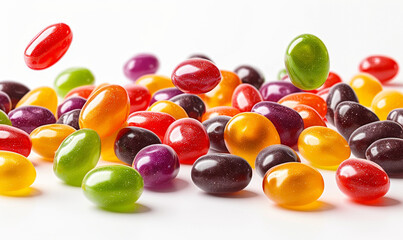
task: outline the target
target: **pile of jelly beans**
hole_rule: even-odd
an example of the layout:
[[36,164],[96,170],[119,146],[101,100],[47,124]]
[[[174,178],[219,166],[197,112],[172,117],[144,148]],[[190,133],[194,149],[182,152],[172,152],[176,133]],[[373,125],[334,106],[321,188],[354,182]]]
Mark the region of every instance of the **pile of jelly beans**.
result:
[[[123,86],[111,83],[95,84],[94,74],[87,68],[68,68],[55,78],[54,87],[42,87],[31,89],[15,81],[0,81],[0,193],[19,190],[30,187],[36,177],[36,171],[28,156],[33,152],[43,160],[53,162],[53,172],[65,184],[82,188],[85,196],[99,207],[110,210],[119,210],[136,203],[144,189],[162,188],[178,176],[181,164],[191,165],[191,179],[198,188],[211,194],[235,194],[249,185],[254,171],[262,178],[262,188],[266,196],[280,206],[300,206],[312,203],[321,197],[325,186],[323,177],[317,168],[335,170],[335,180],[341,192],[357,202],[367,202],[383,197],[389,190],[391,178],[403,177],[403,92],[391,89],[384,89],[384,85],[398,74],[398,63],[387,56],[369,56],[360,63],[357,74],[347,83],[330,70],[329,55],[325,44],[314,35],[304,34],[292,40],[285,52],[285,69],[280,70],[277,81],[266,81],[261,72],[253,66],[241,65],[233,71],[223,70],[205,55],[194,55],[177,65],[170,77],[158,74],[159,60],[153,54],[138,54],[127,61],[122,70],[130,83]],[[68,25],[61,23],[44,28],[29,44],[25,51],[25,61],[28,67],[35,70],[45,69],[58,62],[67,51],[72,41],[72,31]],[[97,167],[100,159],[114,164]]]

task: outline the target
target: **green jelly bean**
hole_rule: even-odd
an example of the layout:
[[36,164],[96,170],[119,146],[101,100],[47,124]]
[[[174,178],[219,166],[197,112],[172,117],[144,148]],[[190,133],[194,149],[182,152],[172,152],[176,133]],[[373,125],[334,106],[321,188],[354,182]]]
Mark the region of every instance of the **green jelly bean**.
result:
[[54,82],[54,87],[57,93],[60,97],[64,97],[69,91],[77,87],[85,85],[90,85],[94,84],[95,80],[94,76],[91,72],[91,71],[86,68],[69,68],[58,75]]
[[309,34],[302,34],[294,39],[288,46],[285,56],[285,65],[289,76],[293,84],[297,87],[304,90],[313,90],[323,85],[327,78],[329,73],[329,67],[330,65],[328,52],[326,47],[322,41],[316,36]]
[[12,124],[8,116],[4,111],[0,110],[0,124],[10,125],[11,126]]
[[278,72],[277,76],[277,80],[282,80],[284,76],[288,75],[287,74],[287,73],[286,69],[282,69]]
[[53,164],[53,169],[56,176],[67,184],[74,186],[81,186],[83,179],[87,173],[97,165],[100,157],[101,147],[101,143],[99,135],[94,130],[88,129],[81,129],[68,136],[61,144],[56,152]]
[[120,165],[111,165],[109,166],[104,166],[96,168],[90,171],[85,177],[82,184],[82,188],[85,196],[92,202],[98,206],[107,210],[117,211],[127,209],[134,206],[136,202],[143,192],[143,185],[144,187],[143,179],[139,173],[135,169],[131,167]]

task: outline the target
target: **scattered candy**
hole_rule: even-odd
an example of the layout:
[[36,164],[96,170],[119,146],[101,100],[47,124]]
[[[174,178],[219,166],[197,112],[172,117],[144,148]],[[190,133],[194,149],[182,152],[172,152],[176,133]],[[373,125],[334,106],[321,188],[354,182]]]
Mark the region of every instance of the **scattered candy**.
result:
[[158,101],[156,102],[148,108],[148,111],[155,112],[161,112],[166,113],[170,115],[176,119],[176,120],[189,117],[187,113],[182,107],[175,103],[170,101],[164,100],[160,101]]
[[315,94],[309,93],[295,93],[286,96],[279,100],[278,103],[286,106],[290,108],[293,108],[301,104],[309,106],[315,109],[322,118],[326,117],[327,109],[327,105],[325,101],[322,98]]
[[206,112],[206,108],[205,104],[201,98],[196,95],[190,94],[181,94],[179,95],[174,97],[169,100],[175,103],[184,109],[190,119],[191,118],[195,119],[201,122],[203,114]]
[[270,101],[277,102],[284,97],[293,93],[303,92],[302,91],[302,90],[296,87],[291,83],[290,82],[278,81],[274,81],[272,82],[268,82],[263,84],[261,88],[259,90],[264,101]]
[[211,118],[203,122],[203,125],[208,135],[210,143],[210,149],[217,152],[223,153],[227,153],[229,152],[225,144],[224,137],[224,132],[226,125],[229,121],[232,118],[228,116],[218,116]]
[[94,85],[87,85],[83,86],[77,87],[68,92],[65,96],[65,100],[66,99],[70,97],[76,97],[74,96],[85,98],[83,99],[88,99],[88,98],[93,91],[94,91],[95,87]]
[[225,106],[218,106],[220,107],[216,107],[207,109],[205,113],[202,118],[202,122],[203,122],[209,119],[219,116],[227,116],[232,117],[240,113],[241,112],[237,109],[233,107]]
[[358,99],[353,89],[348,85],[344,83],[339,83],[335,85],[329,90],[329,91],[326,102],[327,106],[327,111],[326,118],[328,122],[334,125],[334,117],[335,111],[338,105],[343,102],[346,101],[358,102]]
[[138,111],[143,111],[147,109],[150,103],[151,97],[151,95],[147,88],[144,87],[139,85],[132,84],[124,86],[128,94],[130,105],[130,113],[132,113]]
[[145,75],[139,78],[134,84],[142,86],[148,89],[151,95],[152,95],[159,90],[169,88],[175,87],[172,82],[170,78],[165,76],[152,74],[148,74],[150,75]]
[[398,108],[393,110],[388,114],[387,119],[388,120],[389,120],[399,123],[403,128],[403,108]]
[[250,112],[255,104],[256,104],[263,101],[262,97],[258,90],[256,88],[249,84],[244,83],[239,85],[238,85],[234,91],[232,97],[232,106],[236,108],[241,112]]
[[34,89],[29,92],[22,97],[16,106],[16,108],[22,107],[25,106],[38,106],[46,108],[50,111],[56,116],[57,107],[58,103],[58,99],[55,90],[49,87],[40,87],[35,89]]
[[374,77],[368,74],[364,73],[359,73],[353,77],[349,83],[349,84],[354,91],[358,98],[360,104],[364,105],[366,107],[370,107],[373,99],[383,88],[380,82]]
[[365,158],[380,165],[386,172],[390,177],[403,177],[403,158],[402,154],[403,144],[403,139],[397,138],[383,138],[385,139],[380,139],[372,143],[367,149],[365,154]]
[[32,144],[31,141],[30,136],[25,132],[24,131],[14,127],[6,125],[0,125],[0,149],[1,151],[5,151],[14,152],[22,155],[26,157],[28,157],[31,151]]
[[125,122],[119,129],[112,134],[108,136],[101,139],[101,159],[105,161],[112,162],[123,163],[117,156],[115,152],[115,143],[117,136],[121,129],[122,129],[128,126],[127,122],[126,124]]
[[174,97],[178,95],[182,94],[184,93],[175,87],[173,88],[167,88],[159,90],[153,94],[153,95],[149,104],[151,105],[158,101],[165,100],[169,100]]
[[314,126],[321,126],[325,127],[327,126],[323,119],[315,109],[309,106],[303,104],[299,104],[292,108],[299,113],[304,123],[304,129]]
[[80,128],[79,123],[79,118],[81,110],[82,109],[76,109],[63,114],[60,117],[57,121],[56,123],[61,124],[69,125],[70,126],[77,130],[81,129]]
[[59,119],[63,114],[64,114],[77,109],[80,110],[82,109],[85,104],[87,100],[81,97],[70,97],[62,102],[58,107],[57,110],[57,115]]
[[369,56],[362,61],[359,66],[359,70],[362,72],[365,72],[370,74],[377,78],[377,79],[383,83],[387,82],[391,80],[397,75],[399,68],[397,62],[391,58],[384,56]]
[[8,115],[11,122],[13,126],[22,130],[30,134],[34,129],[43,125],[52,124],[56,123],[56,119],[54,115],[47,109],[43,107],[35,106],[24,106],[22,107],[18,107],[10,112]]
[[127,78],[133,81],[135,81],[142,76],[149,74],[153,74],[156,73],[159,67],[159,62],[156,56],[155,56],[151,54],[144,53],[146,54],[139,54],[133,57],[127,61],[123,68],[124,73]]
[[18,82],[12,81],[0,81],[0,90],[8,95],[11,101],[12,105],[11,109],[14,109],[22,97],[30,91],[30,89],[24,85]]
[[389,113],[393,110],[399,108],[403,108],[403,95],[400,91],[394,90],[383,90],[376,95],[373,100],[371,106],[372,111],[378,116],[380,120],[386,120]]
[[78,87],[85,85],[90,85],[94,84],[95,80],[95,79],[92,73],[89,69],[85,68],[69,68],[64,71],[57,76],[54,82],[54,87],[57,93],[60,97],[64,97],[72,90]]
[[234,70],[234,71],[239,77],[243,83],[249,84],[253,86],[258,90],[259,90],[265,80],[264,77],[261,72],[257,69],[251,66],[247,65],[242,65],[238,67]]
[[299,157],[295,151],[291,148],[287,146],[283,145],[272,145],[267,147],[260,151],[256,158],[255,165],[256,170],[258,174],[263,178],[267,171],[273,167],[284,163],[291,162],[301,162]]
[[130,115],[127,120],[128,126],[138,127],[143,128],[149,130],[155,134],[160,138],[161,142],[163,141],[165,134],[168,128],[175,120],[172,116],[166,113],[160,112],[139,111],[141,112],[135,112]]
[[0,151],[0,192],[4,192],[15,191],[27,188],[32,185],[36,178],[36,171],[32,163],[25,157],[19,154],[13,152],[5,151]]

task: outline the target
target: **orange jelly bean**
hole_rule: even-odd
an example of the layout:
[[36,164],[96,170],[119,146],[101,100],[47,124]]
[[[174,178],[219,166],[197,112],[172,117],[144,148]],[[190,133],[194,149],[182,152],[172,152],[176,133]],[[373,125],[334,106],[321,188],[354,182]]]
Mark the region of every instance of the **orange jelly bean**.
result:
[[215,117],[223,115],[226,116],[232,117],[240,113],[241,112],[237,109],[233,107],[225,106],[218,106],[220,107],[216,107],[208,109],[203,115],[202,118],[202,122]]
[[311,93],[296,93],[285,96],[277,102],[288,107],[293,108],[298,105],[301,104],[309,106],[315,109],[319,114],[322,118],[325,118],[327,111],[327,106],[326,101],[319,96],[315,94]]
[[183,118],[187,118],[188,116],[185,110],[177,104],[174,103],[170,101],[164,100],[160,101],[158,101],[153,104],[149,107],[148,111],[157,112],[161,112],[166,113],[170,115],[177,120]]
[[128,126],[127,122],[125,122],[119,129],[112,134],[103,138],[101,141],[101,156],[102,160],[110,162],[114,162],[123,163],[117,157],[114,149],[115,141],[120,130],[123,128]]
[[293,108],[293,109],[299,113],[303,120],[304,124],[304,129],[314,126],[321,126],[326,127],[326,123],[316,110],[309,106],[301,104],[297,105]]
[[135,84],[140,85],[146,87],[149,91],[151,95],[152,95],[159,90],[167,88],[170,88],[175,87],[170,78],[165,76],[152,74],[151,74],[140,77],[135,83]]
[[49,87],[40,87],[35,89],[34,89],[29,92],[20,100],[16,106],[16,108],[24,106],[40,106],[48,109],[49,110],[56,116],[57,109],[58,103],[58,99],[57,94],[55,90]]
[[374,98],[371,105],[371,108],[375,114],[379,117],[380,120],[386,120],[389,113],[393,110],[399,108],[403,108],[403,94],[400,92],[396,90],[384,90],[380,92],[379,92]]
[[116,132],[126,121],[129,114],[130,104],[128,95],[125,89],[118,85],[109,85],[100,89],[90,96],[86,103],[83,107],[80,114],[79,121],[80,129],[89,128],[95,130],[99,135],[101,139]]
[[352,88],[358,97],[359,103],[367,107],[370,107],[373,99],[383,88],[381,83],[373,76],[369,74],[365,73],[359,73],[354,76],[351,80],[349,84]]

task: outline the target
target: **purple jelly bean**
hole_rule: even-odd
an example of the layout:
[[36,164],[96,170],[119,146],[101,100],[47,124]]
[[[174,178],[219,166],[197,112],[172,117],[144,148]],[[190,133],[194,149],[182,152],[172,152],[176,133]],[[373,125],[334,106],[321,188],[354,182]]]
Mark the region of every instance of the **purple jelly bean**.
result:
[[81,97],[72,97],[68,98],[62,103],[58,106],[57,111],[57,116],[59,117],[66,113],[76,109],[82,109],[82,108],[86,102],[86,99]]
[[10,99],[8,95],[4,92],[0,91],[0,109],[6,113],[7,113],[11,110],[12,104]]
[[11,121],[13,126],[22,130],[30,134],[34,129],[43,125],[52,124],[56,123],[56,119],[52,113],[52,112],[47,109],[43,107],[37,106],[22,106],[11,111],[8,115]]
[[162,89],[154,93],[151,100],[149,104],[150,106],[154,103],[158,101],[164,100],[168,100],[178,95],[183,94],[183,92],[176,88],[165,88],[167,89]]
[[156,73],[159,67],[159,62],[156,56],[155,56],[151,54],[138,54],[127,61],[123,68],[125,76],[130,79],[130,80],[135,81],[142,76],[148,74],[152,74]]
[[269,101],[276,102],[285,96],[294,93],[302,92],[302,90],[294,86],[292,83],[283,81],[272,81],[274,82],[270,82],[263,84],[259,90],[261,94],[264,101]]
[[62,124],[68,125],[78,130],[80,129],[79,124],[79,117],[81,110],[82,109],[77,109],[65,113],[62,115],[60,117],[57,121],[57,123]]
[[14,109],[17,104],[22,97],[27,93],[31,90],[30,89],[24,85],[18,82],[14,81],[1,81],[0,84],[0,91],[2,91],[6,93],[10,98],[12,103],[12,109]]

